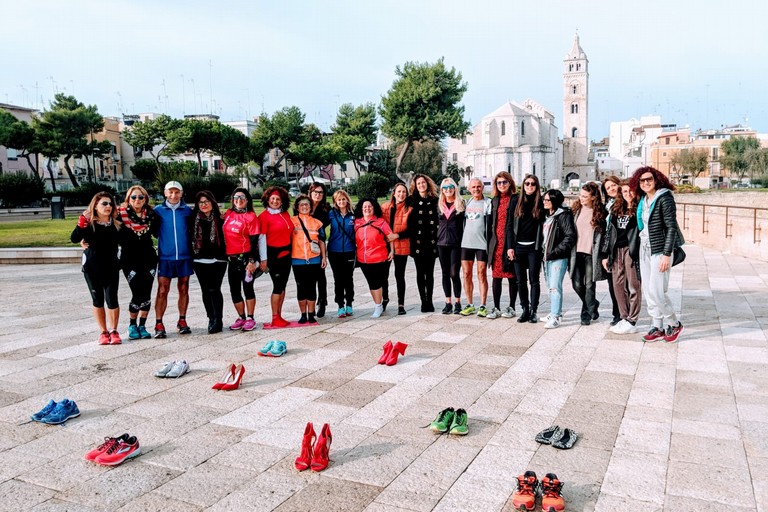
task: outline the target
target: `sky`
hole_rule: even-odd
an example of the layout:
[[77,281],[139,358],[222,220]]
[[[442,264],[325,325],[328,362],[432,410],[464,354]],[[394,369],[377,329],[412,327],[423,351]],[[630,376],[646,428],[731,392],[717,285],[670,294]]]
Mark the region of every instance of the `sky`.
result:
[[409,61],[434,62],[443,56],[446,65],[459,71],[469,86],[463,100],[465,118],[474,125],[505,102],[533,99],[552,112],[562,134],[563,63],[577,32],[589,62],[588,137],[596,141],[608,135],[610,123],[648,115],[662,115],[662,122],[702,130],[740,123],[768,133],[768,35],[764,26],[768,13],[766,0],[702,0],[698,2],[597,0],[482,0],[460,2],[451,0],[328,0],[316,1],[208,0],[0,0],[0,102],[41,109],[48,108],[55,92],[71,94],[86,104],[95,104],[103,116],[155,112],[180,117],[185,114],[216,113],[224,121],[242,120],[294,105],[302,109],[308,121],[329,130],[341,104],[380,103],[395,78],[395,68]]

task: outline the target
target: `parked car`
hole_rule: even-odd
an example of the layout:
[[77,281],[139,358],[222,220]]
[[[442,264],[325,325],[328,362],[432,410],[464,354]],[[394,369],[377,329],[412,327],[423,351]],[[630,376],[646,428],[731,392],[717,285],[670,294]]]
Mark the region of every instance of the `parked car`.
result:
[[292,186],[289,190],[289,195],[291,198],[295,198],[296,197],[301,193],[299,188]]

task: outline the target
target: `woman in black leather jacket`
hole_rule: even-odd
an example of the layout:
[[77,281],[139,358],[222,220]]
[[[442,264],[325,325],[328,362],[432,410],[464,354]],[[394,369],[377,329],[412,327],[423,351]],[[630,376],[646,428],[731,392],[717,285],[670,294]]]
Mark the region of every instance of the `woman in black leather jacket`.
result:
[[668,293],[669,278],[673,254],[684,242],[676,217],[676,205],[672,192],[675,188],[661,172],[652,167],[640,167],[632,176],[630,185],[639,199],[637,210],[637,218],[640,235],[640,250],[639,254],[643,293],[653,323],[651,329],[643,338],[647,343],[661,339],[671,343],[676,342],[683,329],[682,323],[678,320]]
[[581,325],[588,325],[599,318],[598,308],[600,303],[596,298],[596,281],[607,279],[607,274],[601,264],[600,253],[605,226],[606,213],[602,199],[599,185],[593,182],[588,182],[581,187],[579,198],[573,205],[574,219],[576,227],[577,240],[571,256],[570,269],[572,284],[574,290],[582,301],[581,316]]
[[543,204],[547,214],[542,230],[545,279],[549,290],[551,308],[545,325],[547,329],[557,328],[562,320],[562,299],[563,295],[562,286],[572,250],[576,242],[576,230],[571,210],[562,206],[564,201],[563,194],[558,190],[554,189],[545,193],[543,197]]
[[637,332],[636,324],[640,311],[642,299],[640,282],[637,268],[639,244],[636,213],[637,202],[627,180],[620,183],[619,191],[608,213],[607,226],[602,249],[602,265],[609,274],[609,282],[613,283],[614,297],[619,313],[620,321],[610,327],[610,331],[617,334],[632,334]]

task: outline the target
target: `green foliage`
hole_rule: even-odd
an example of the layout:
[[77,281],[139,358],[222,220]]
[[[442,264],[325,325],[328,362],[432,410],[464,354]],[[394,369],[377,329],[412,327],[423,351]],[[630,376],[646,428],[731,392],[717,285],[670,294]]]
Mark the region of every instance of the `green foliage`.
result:
[[197,172],[197,165],[191,161],[183,161],[179,162],[173,162],[161,163],[161,168],[154,181],[154,188],[163,196],[165,184],[170,181],[179,181],[184,189],[184,197],[187,202],[193,201],[197,193],[202,190],[210,190],[221,204],[231,194],[232,190],[240,185],[240,180],[235,176],[222,173],[213,173],[205,177],[199,176]]
[[215,148],[221,145],[221,136],[220,124],[216,121],[196,119],[183,119],[178,126],[168,134],[168,151],[175,153],[194,153],[197,157],[197,172],[199,176],[203,176],[204,172],[201,155],[204,151],[210,150],[215,152]]
[[212,173],[207,178],[206,189],[213,193],[218,202],[222,203],[227,198],[231,195],[232,191],[241,184],[240,180],[234,176],[222,173]]
[[240,131],[227,125],[218,122],[214,125],[216,133],[212,141],[213,145],[210,149],[220,156],[226,167],[233,166],[246,163],[252,159],[253,150],[250,139]]
[[287,190],[291,189],[289,184],[284,178],[280,177],[278,178],[274,178],[266,181],[263,186],[264,190],[272,186],[276,186],[285,188]]
[[141,159],[136,161],[131,167],[130,170],[134,177],[143,181],[153,181],[156,179],[158,172],[157,162],[149,159]]
[[70,212],[70,218],[51,220],[46,218],[38,220],[14,221],[5,221],[0,224],[0,248],[37,247],[71,247],[70,235],[77,221]]
[[29,174],[18,170],[17,172],[0,174],[0,203],[4,207],[12,208],[22,206],[27,206],[39,200],[43,197],[45,190],[44,181],[36,174]]
[[[440,143],[432,140],[427,140],[420,142],[414,142],[412,146],[412,150],[406,154],[401,164],[400,170],[401,174],[407,173],[411,175],[418,173],[429,175],[438,184],[443,178],[442,169],[442,165],[445,153]],[[399,147],[396,151],[400,151]]]
[[732,175],[741,179],[745,176],[749,169],[749,163],[746,158],[746,154],[749,149],[760,149],[760,143],[756,137],[744,137],[736,136],[722,142],[721,147],[723,153],[720,158],[721,165],[730,170]]
[[671,164],[677,168],[677,175],[689,175],[694,177],[698,177],[708,169],[709,161],[709,154],[707,150],[700,148],[694,148],[690,150],[682,150],[674,154],[670,160]]
[[368,173],[371,173],[380,175],[387,179],[392,186],[398,179],[396,172],[396,165],[393,153],[387,149],[383,150],[377,150],[373,151],[368,160]]
[[747,169],[754,183],[762,180],[759,179],[768,176],[768,148],[749,148],[745,153],[745,159],[747,162]]
[[359,178],[360,174],[360,162],[365,159],[369,147],[376,142],[377,129],[376,124],[376,109],[374,104],[369,103],[355,107],[348,103],[341,106],[337,115],[336,124],[332,127],[333,135],[333,143],[337,146],[341,161],[351,160]]
[[383,120],[382,131],[391,138],[402,143],[397,160],[397,171],[399,175],[405,174],[401,168],[403,160],[413,142],[423,140],[440,140],[446,137],[459,137],[468,131],[470,124],[464,120],[464,108],[460,103],[467,88],[466,82],[462,82],[462,75],[453,68],[447,70],[441,57],[435,64],[407,62],[402,69],[398,66],[395,71],[397,77],[386,96],[382,98],[382,105],[379,112]]
[[[150,153],[154,159],[158,170],[160,165],[159,160],[160,156],[167,154],[168,138],[171,132],[181,125],[181,121],[173,119],[169,116],[163,115],[157,118],[135,123],[128,129],[123,132],[123,138],[132,147],[141,149]],[[159,146],[159,148],[155,154],[155,146]]]
[[386,195],[390,187],[389,181],[384,177],[375,173],[367,173],[357,180],[354,192],[360,197],[365,197],[378,198]]
[[0,146],[16,149],[21,152],[19,156],[24,157],[33,173],[37,173],[36,167],[32,164],[30,156],[40,151],[35,131],[30,124],[25,121],[17,119],[11,114],[4,110],[0,110]]
[[295,145],[304,141],[305,130],[304,126],[305,116],[298,107],[290,106],[274,113],[271,118],[265,114],[260,117],[258,125],[251,136],[256,163],[262,166],[268,152],[273,149],[277,149],[283,154],[274,164],[275,177],[280,163],[285,158],[292,159],[292,149]]
[[87,206],[95,194],[99,192],[106,191],[112,194],[119,205],[124,198],[117,195],[117,191],[112,187],[94,182],[86,182],[72,189],[59,192],[51,195],[58,195],[63,197],[67,205],[74,206]]
[[343,152],[330,135],[323,133],[312,123],[305,125],[304,130],[303,140],[292,145],[291,150],[294,160],[299,161],[313,169],[320,166],[342,162],[344,158]]
[[676,193],[700,193],[703,191],[698,187],[693,185],[685,184],[675,185]]

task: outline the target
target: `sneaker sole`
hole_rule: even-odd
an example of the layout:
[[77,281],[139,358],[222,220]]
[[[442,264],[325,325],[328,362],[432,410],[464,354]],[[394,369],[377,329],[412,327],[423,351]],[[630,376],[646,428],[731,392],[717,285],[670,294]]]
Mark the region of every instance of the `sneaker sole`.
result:
[[190,372],[190,370],[189,368],[185,368],[187,369],[182,373],[178,375],[174,375],[168,374],[164,377],[168,378],[178,378]]
[[137,457],[141,453],[139,447],[137,450],[128,455],[122,459],[118,461],[104,462],[100,462],[96,460],[92,461],[100,465],[107,466],[115,466],[120,464],[124,462],[129,459]]
[[442,434],[448,432],[448,428],[444,429],[446,430],[441,430],[438,428],[434,426],[429,426],[430,430],[435,433]]
[[161,333],[156,333],[154,336],[155,339],[163,339],[167,338],[167,333],[163,332]]
[[39,422],[44,423],[50,425],[56,425],[61,424],[65,422],[70,419],[80,416],[81,413],[79,411],[75,414],[70,415],[63,419],[59,421],[53,422],[45,421],[45,417]]
[[457,431],[453,429],[448,432],[452,435],[456,435],[463,436],[468,434],[468,430],[466,431]]

